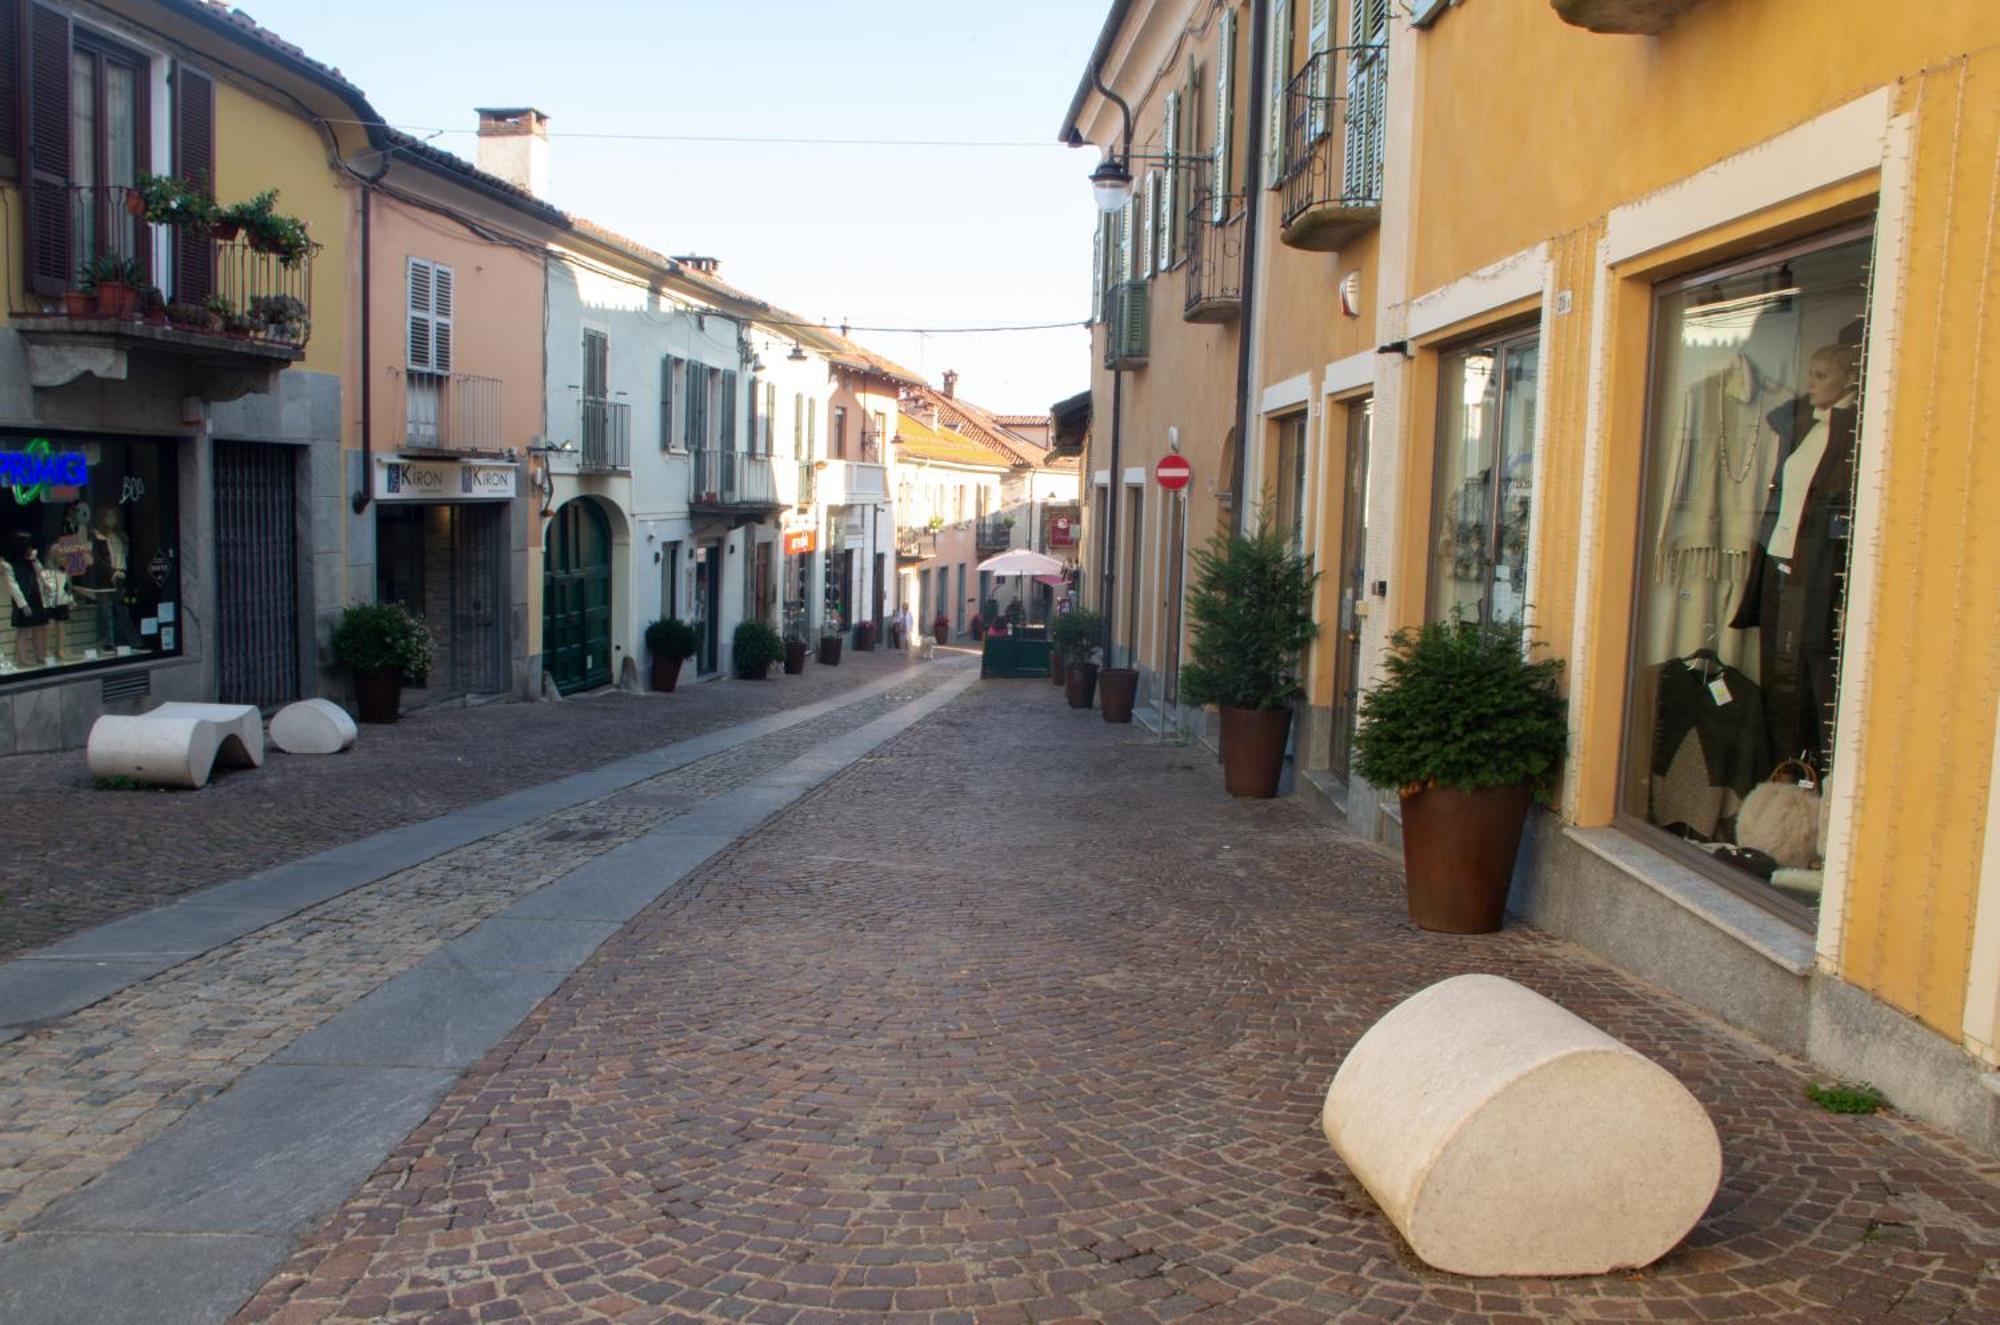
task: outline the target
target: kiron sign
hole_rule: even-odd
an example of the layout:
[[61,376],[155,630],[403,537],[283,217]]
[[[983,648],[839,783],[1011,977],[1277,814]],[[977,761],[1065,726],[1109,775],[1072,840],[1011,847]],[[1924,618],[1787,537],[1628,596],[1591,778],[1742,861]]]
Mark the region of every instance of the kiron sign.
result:
[[377,468],[376,499],[386,502],[447,502],[481,500],[509,500],[517,494],[517,468],[511,465],[462,463],[454,461],[382,460]]

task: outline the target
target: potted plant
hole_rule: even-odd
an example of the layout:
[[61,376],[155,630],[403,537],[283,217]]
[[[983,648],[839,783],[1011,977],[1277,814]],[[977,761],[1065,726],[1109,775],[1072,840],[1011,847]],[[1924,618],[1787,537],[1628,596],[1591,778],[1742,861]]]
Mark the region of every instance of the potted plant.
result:
[[950,624],[948,616],[940,611],[935,617],[932,623],[932,634],[937,643],[944,644],[949,642]]
[[1089,709],[1092,705],[1099,670],[1092,659],[1102,633],[1103,619],[1098,612],[1077,609],[1058,616],[1051,628],[1052,650],[1060,654],[1064,660],[1065,692],[1068,704],[1074,708]]
[[86,262],[79,270],[74,288],[64,291],[64,311],[66,316],[74,318],[86,318],[95,316],[97,311],[96,281],[92,271],[92,263]]
[[277,339],[295,342],[302,342],[308,318],[306,306],[300,299],[288,294],[253,296],[247,312],[251,321],[268,329],[268,334]]
[[204,332],[213,332],[220,321],[206,305],[179,301],[167,304],[165,312],[170,324],[189,330]]
[[733,633],[733,657],[736,674],[740,679],[765,680],[772,664],[782,662],[784,657],[784,643],[777,631],[766,622],[750,619],[740,623]]
[[136,259],[104,254],[90,260],[84,271],[85,287],[94,291],[97,315],[104,318],[131,319],[139,313],[141,288],[145,283],[144,270]]
[[868,621],[862,621],[855,626],[854,634],[857,651],[872,651],[875,647],[875,627],[873,623]]
[[986,618],[980,612],[975,612],[969,624],[969,632],[975,641],[983,641],[986,629]]
[[166,310],[166,304],[163,293],[155,286],[148,284],[141,288],[140,297],[141,315],[148,323],[163,326],[169,322]]
[[1355,744],[1355,770],[1375,786],[1397,788],[1401,796],[1408,905],[1412,920],[1422,928],[1448,933],[1487,933],[1499,930],[1528,808],[1535,799],[1547,800],[1560,771],[1567,743],[1566,705],[1557,688],[1562,663],[1550,657],[1531,661],[1520,625],[1451,621],[1399,633],[1392,643],[1383,682],[1364,697]]
[[1294,668],[1317,630],[1312,619],[1312,592],[1317,577],[1308,559],[1293,550],[1289,531],[1267,523],[1255,535],[1219,536],[1194,554],[1195,576],[1189,611],[1191,630],[1189,660],[1181,672],[1181,693],[1192,703],[1217,706],[1221,713],[1220,750],[1227,792],[1235,796],[1270,798],[1277,794],[1292,717],[1292,701],[1302,690]]
[[210,228],[216,221],[219,210],[205,184],[141,171],[133,190],[126,197],[128,210],[150,223],[189,228]]
[[842,645],[842,636],[837,616],[829,616],[823,625],[818,648],[818,661],[824,665],[838,665],[841,659]]
[[360,721],[371,723],[395,723],[400,713],[401,691],[406,677],[427,675],[430,666],[432,642],[426,626],[399,603],[355,603],[346,608],[330,639],[334,662],[354,675]]
[[808,643],[803,639],[788,635],[784,642],[784,653],[783,670],[786,675],[799,675],[803,673],[809,652]]
[[670,693],[675,690],[684,661],[698,652],[700,645],[699,635],[692,625],[675,617],[666,617],[654,621],[645,628],[644,641],[650,657],[651,688],[656,692]]

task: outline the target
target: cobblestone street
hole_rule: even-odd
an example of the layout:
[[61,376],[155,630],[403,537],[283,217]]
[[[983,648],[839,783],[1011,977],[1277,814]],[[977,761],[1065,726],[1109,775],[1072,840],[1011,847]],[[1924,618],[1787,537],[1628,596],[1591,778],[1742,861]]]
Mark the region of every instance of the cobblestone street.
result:
[[[1228,801],[1209,755],[1067,709],[1049,685],[987,682],[832,779],[638,915],[483,1059],[238,1314],[239,1322],[724,1321],[787,1325],[874,1319],[964,1325],[1023,1322],[1626,1321],[2000,1321],[2000,1167],[1894,1115],[1836,1118],[1806,1102],[1804,1071],[1560,942],[1523,927],[1480,939],[1420,934],[1405,922],[1396,863],[1326,827],[1300,804]],[[1457,1280],[1415,1264],[1318,1135],[1317,1107],[1346,1048],[1393,1002],[1434,980],[1475,969],[1510,976],[1557,1000],[1667,1066],[1712,1112],[1725,1146],[1724,1189],[1685,1245],[1645,1272],[1563,1280]],[[27,1075],[75,1074],[75,1052]],[[592,809],[611,833],[621,809]]]

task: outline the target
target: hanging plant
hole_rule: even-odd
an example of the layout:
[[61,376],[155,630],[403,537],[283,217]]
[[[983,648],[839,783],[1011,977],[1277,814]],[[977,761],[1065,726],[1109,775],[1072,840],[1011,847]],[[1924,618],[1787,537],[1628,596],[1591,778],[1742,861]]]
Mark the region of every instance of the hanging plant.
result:
[[127,194],[127,209],[150,223],[177,227],[210,228],[216,221],[220,211],[205,183],[192,182],[175,177],[140,172],[135,188]]

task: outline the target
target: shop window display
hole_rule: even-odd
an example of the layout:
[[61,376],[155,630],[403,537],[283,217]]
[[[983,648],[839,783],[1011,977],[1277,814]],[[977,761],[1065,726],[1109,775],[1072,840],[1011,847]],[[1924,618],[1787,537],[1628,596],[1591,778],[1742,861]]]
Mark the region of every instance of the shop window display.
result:
[[1841,625],[1851,536],[1870,240],[1864,230],[1662,287],[1658,295],[1623,809],[1726,866],[1749,892],[1806,921],[1819,901],[1825,844],[1824,785],[1832,770]]
[[1526,608],[1528,539],[1531,525],[1534,434],[1539,363],[1539,340],[1531,334],[1496,339],[1447,353],[1440,364],[1441,418],[1428,614],[1433,620],[1521,621]]
[[169,443],[0,434],[0,588],[8,607],[0,623],[0,682],[180,651],[180,631],[174,453]]

